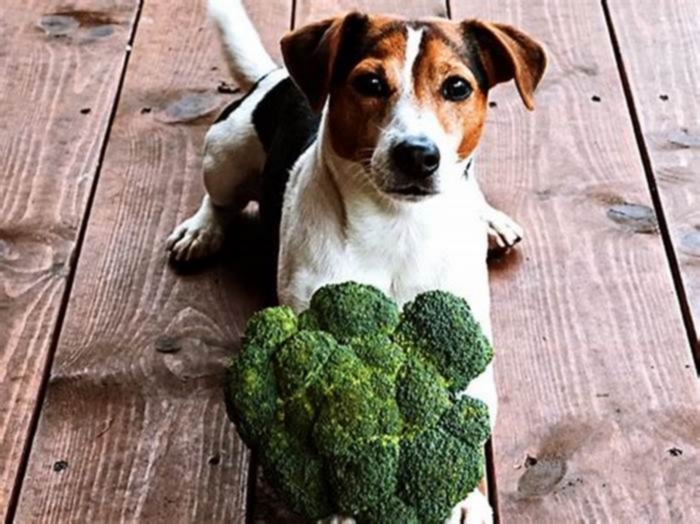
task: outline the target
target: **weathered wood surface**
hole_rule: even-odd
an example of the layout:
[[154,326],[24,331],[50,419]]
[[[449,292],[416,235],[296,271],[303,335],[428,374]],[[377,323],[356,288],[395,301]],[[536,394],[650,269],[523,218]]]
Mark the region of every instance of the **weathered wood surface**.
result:
[[[478,17],[516,24],[545,43],[550,53],[550,67],[537,97],[537,110],[527,115],[513,86],[496,88],[490,99],[498,105],[492,109],[476,171],[492,201],[525,225],[526,239],[515,256],[494,267],[492,312],[497,353],[496,371],[501,406],[494,441],[500,516],[503,522],[695,522],[699,521],[700,428],[698,383],[662,241],[654,231],[649,194],[601,5],[593,1],[527,2],[500,0],[488,3],[464,0],[452,1],[452,17]],[[640,58],[648,47],[639,41]]]
[[[232,96],[216,93],[220,81],[228,82],[215,33],[206,21],[204,0],[145,3],[100,180],[48,388],[17,511],[17,522],[53,521],[58,522],[164,521],[245,522],[249,455],[225,416],[221,390],[222,365],[238,341],[242,325],[250,313],[263,304],[251,266],[250,248],[242,239],[224,259],[191,275],[176,275],[167,265],[163,241],[174,226],[194,211],[203,192],[200,171],[200,152],[203,136],[214,114]],[[268,10],[270,2],[249,3],[261,30],[279,35],[289,24],[290,12],[280,19],[280,10]]]
[[137,6],[136,0],[78,0],[69,6],[46,0],[5,0],[0,5],[0,521],[5,519],[31,431],[33,418],[44,380],[44,374],[60,321],[62,304],[68,281],[75,263],[73,257],[119,84]]
[[393,14],[408,17],[419,17],[436,16],[445,17],[447,13],[447,4],[445,0],[412,0],[408,1],[396,0],[296,0],[296,11],[294,19],[297,27],[308,23],[354,10],[372,13]]
[[[695,327],[693,334],[696,338],[700,325],[700,41],[698,37],[700,14],[700,4],[692,0],[655,1],[645,0],[617,0],[608,4],[614,26],[645,144],[677,257],[686,295]],[[700,363],[700,346],[695,338],[696,363]]]
[[[493,314],[501,408],[494,442],[500,515],[503,522],[700,522],[700,423],[698,386],[668,262],[656,226],[644,172],[602,8],[595,0],[546,2],[452,0],[453,18],[476,16],[515,23],[543,41],[552,59],[533,114],[525,114],[513,86],[497,88],[477,170],[491,200],[526,226],[527,238],[515,255],[493,266]],[[17,521],[246,521],[249,457],[223,412],[220,391],[221,365],[236,344],[245,318],[264,303],[259,291],[254,233],[243,228],[222,259],[192,274],[175,275],[167,266],[162,242],[174,225],[194,210],[202,193],[199,170],[201,139],[216,110],[231,98],[215,89],[227,79],[215,33],[205,22],[205,0],[146,3],[79,261],[48,390],[17,511]],[[60,303],[73,267],[75,247],[115,97],[137,1],[80,0],[68,10],[47,1],[0,4],[0,407],[0,517],[6,514],[55,331],[61,327]],[[608,4],[693,314],[698,318],[697,179],[698,52],[694,29],[700,14],[694,1],[617,0]],[[296,25],[354,8],[416,16],[447,13],[440,0],[296,1]],[[292,21],[292,0],[249,2],[249,7],[266,44],[278,58],[276,41]],[[269,493],[257,488],[254,522],[293,522]]]

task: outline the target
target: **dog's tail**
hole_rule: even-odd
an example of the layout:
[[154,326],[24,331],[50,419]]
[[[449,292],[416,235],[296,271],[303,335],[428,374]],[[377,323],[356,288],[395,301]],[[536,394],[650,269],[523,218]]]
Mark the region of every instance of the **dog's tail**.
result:
[[262,77],[278,67],[272,58],[265,49],[255,28],[247,14],[241,0],[209,0],[208,3],[210,16],[215,22],[220,34],[222,43],[229,68],[234,80],[243,89],[248,90]]

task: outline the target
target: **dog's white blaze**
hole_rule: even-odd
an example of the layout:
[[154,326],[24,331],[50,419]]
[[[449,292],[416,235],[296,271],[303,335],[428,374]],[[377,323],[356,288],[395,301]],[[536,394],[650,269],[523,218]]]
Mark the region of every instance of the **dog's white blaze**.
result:
[[414,65],[419,56],[424,33],[423,29],[416,30],[409,27],[407,30],[407,38],[405,59],[402,71],[402,97],[411,96],[414,90],[413,79],[413,71]]
[[424,29],[413,29],[409,27],[407,31],[406,51],[400,74],[400,96],[389,117],[388,121],[384,126],[375,150],[373,164],[378,165],[390,165],[391,149],[398,143],[411,137],[424,136],[436,143],[442,158],[441,166],[435,178],[440,191],[449,191],[451,186],[461,183],[466,161],[460,161],[457,154],[460,137],[448,135],[434,112],[421,106],[417,98],[414,74],[414,67],[421,53],[421,45],[425,36]]

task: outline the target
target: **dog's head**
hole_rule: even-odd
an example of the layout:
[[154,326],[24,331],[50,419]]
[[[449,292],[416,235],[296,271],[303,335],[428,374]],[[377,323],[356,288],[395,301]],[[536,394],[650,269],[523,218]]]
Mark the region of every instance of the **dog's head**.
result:
[[376,189],[397,199],[416,200],[447,190],[452,182],[462,176],[467,162],[478,144],[486,116],[488,90],[496,84],[514,79],[524,103],[530,110],[534,106],[533,93],[544,72],[546,59],[543,49],[528,36],[510,26],[474,20],[459,22],[435,19],[409,21],[391,17],[352,13],[303,27],[286,35],[281,43],[287,69],[314,109],[320,112],[328,101],[327,124],[333,151],[342,158],[359,163]]

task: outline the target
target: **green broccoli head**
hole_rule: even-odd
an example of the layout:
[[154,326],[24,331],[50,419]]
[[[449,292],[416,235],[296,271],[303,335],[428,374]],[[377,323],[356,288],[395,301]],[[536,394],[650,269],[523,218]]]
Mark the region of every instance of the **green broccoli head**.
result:
[[[333,284],[321,288],[313,295],[307,315],[314,319],[317,327],[330,333],[339,340],[344,342],[356,337],[392,332],[399,319],[399,310],[395,303],[380,291],[370,286],[350,282],[342,284]],[[310,318],[306,318],[306,322],[311,322]]]
[[269,437],[261,451],[260,456],[265,476],[285,498],[292,509],[313,519],[322,518],[332,513],[334,506],[331,502],[330,495],[327,489],[324,462],[311,446],[306,445],[293,435],[289,433],[284,425],[280,424],[273,427]]
[[431,291],[420,295],[412,302],[406,305],[402,314],[400,323],[395,333],[395,339],[404,349],[420,354],[434,365],[437,371],[447,380],[450,391],[455,392],[465,389],[469,382],[482,373],[492,359],[493,353],[491,346],[474,318],[466,301],[449,293],[441,291]]
[[382,435],[383,422],[382,413],[387,410],[397,410],[395,400],[381,395],[372,386],[373,372],[352,351],[349,347],[342,347],[329,361],[321,395],[324,399],[320,407],[315,427],[314,441],[320,454],[330,457],[344,457],[350,455],[358,442],[367,442]]
[[416,439],[402,441],[398,477],[398,496],[405,502],[415,508],[420,522],[430,524],[445,521],[452,507],[475,488],[484,475],[483,457],[480,442],[467,443],[451,435],[439,427],[434,427],[423,432]]
[[227,371],[227,390],[225,395],[227,410],[231,419],[235,421],[243,439],[247,442],[259,441],[268,434],[275,420],[277,410],[278,382],[275,378],[271,358],[281,343],[297,331],[297,318],[291,309],[286,307],[272,307],[255,313],[248,322],[243,339],[243,347],[240,356],[232,360]]
[[357,524],[384,524],[389,523],[412,524],[420,524],[423,522],[419,519],[415,508],[407,504],[397,496],[392,496],[366,511],[357,516]]
[[476,442],[484,442],[489,438],[491,425],[487,405],[481,401],[472,397],[467,396],[463,396],[456,401],[449,410],[445,412],[440,422],[440,426],[446,431],[455,437],[462,440],[467,443]]
[[445,412],[450,409],[453,403],[444,378],[430,365],[417,356],[411,356],[401,371],[401,378],[397,386],[397,400],[408,434],[420,433],[424,428],[434,426]]
[[359,524],[394,522],[410,524],[433,524],[448,517],[453,506],[474,489],[484,473],[481,448],[489,433],[488,411],[481,401],[456,393],[485,368],[493,354],[464,301],[444,292],[430,292],[419,296],[400,313],[396,305],[379,291],[368,286],[350,283],[322,287],[312,298],[310,308],[297,318],[288,308],[270,308],[254,315],[246,329],[241,353],[232,360],[228,368],[226,395],[228,412],[246,443],[258,452],[266,474],[293,510],[315,520],[335,513],[355,515]]
[[244,344],[251,344],[265,349],[269,351],[275,351],[279,345],[292,335],[298,331],[298,320],[291,308],[285,307],[271,307],[260,311],[254,314],[250,319],[247,324],[243,339]]
[[355,515],[370,508],[378,507],[393,496],[396,490],[399,459],[399,438],[384,438],[369,441],[358,446],[355,452],[342,457],[334,457],[328,463],[329,480],[339,512],[343,514]]

